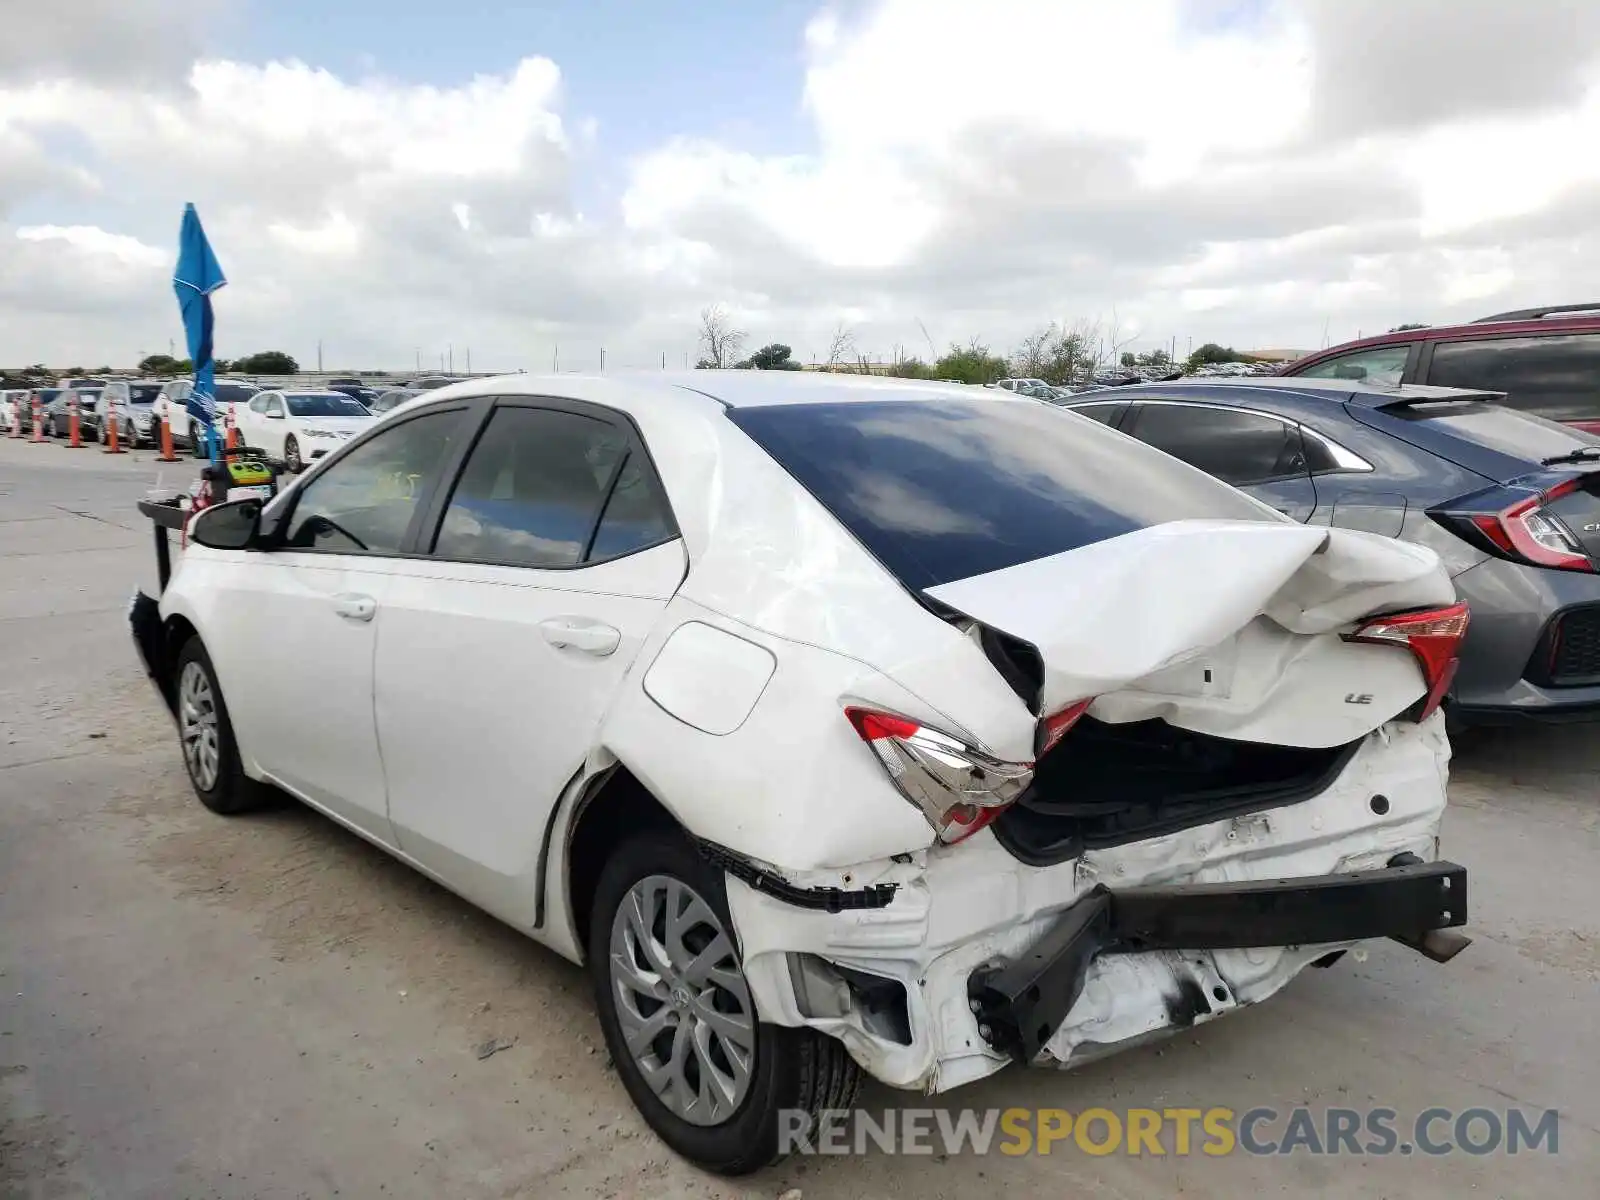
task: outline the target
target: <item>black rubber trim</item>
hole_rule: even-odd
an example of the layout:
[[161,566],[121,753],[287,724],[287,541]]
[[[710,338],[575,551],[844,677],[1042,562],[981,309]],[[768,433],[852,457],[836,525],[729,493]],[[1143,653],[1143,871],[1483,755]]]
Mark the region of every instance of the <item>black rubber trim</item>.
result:
[[[1234,883],[1091,889],[1021,957],[985,964],[968,977],[969,999],[988,1045],[1022,1063],[1034,1062],[1081,995],[1091,962],[1100,954],[1166,950],[1185,951],[1336,943],[1388,936],[1414,946],[1431,932],[1462,926],[1467,918],[1467,871],[1448,861],[1425,863],[1408,853],[1394,856],[1386,868],[1321,876]],[[1199,994],[1172,998],[1172,1023],[1182,1027],[1212,1008],[1210,1000]]]
[[752,888],[796,907],[833,913],[848,911],[884,908],[891,903],[898,887],[895,883],[879,884],[860,889],[843,889],[831,887],[801,888],[756,865],[737,853],[710,841],[696,838],[697,849],[708,861]]

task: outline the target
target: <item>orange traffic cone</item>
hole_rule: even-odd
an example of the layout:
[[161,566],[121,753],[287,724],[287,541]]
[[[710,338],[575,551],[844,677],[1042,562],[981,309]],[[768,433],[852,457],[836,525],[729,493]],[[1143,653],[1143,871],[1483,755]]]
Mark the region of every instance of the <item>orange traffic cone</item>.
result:
[[103,453],[116,454],[124,453],[119,444],[116,414],[114,410],[106,414],[106,436],[107,444]]
[[160,454],[157,461],[166,462],[174,462],[178,461],[173,449],[170,423],[164,414],[160,420]]
[[9,436],[14,439],[23,438],[24,418],[24,413],[22,401],[14,398],[12,404],[12,418]]
[[31,441],[35,443],[40,443],[44,442],[43,429],[42,406],[40,399],[35,395],[32,401],[33,433]]
[[239,444],[239,436],[236,423],[236,413],[234,404],[230,403],[227,416],[227,429],[224,450],[234,450]]
[[71,398],[69,402],[69,440],[67,444],[69,448],[82,448],[80,421],[79,408],[76,398]]

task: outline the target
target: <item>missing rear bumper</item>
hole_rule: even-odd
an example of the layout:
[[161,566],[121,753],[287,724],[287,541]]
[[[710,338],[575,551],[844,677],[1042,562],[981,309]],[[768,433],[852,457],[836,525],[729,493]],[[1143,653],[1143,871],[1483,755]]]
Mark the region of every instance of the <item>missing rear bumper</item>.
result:
[[986,1040],[995,1049],[1025,1063],[1034,1061],[1081,995],[1090,964],[1101,953],[1164,950],[1215,950],[1283,946],[1310,946],[1391,937],[1436,958],[1437,931],[1466,923],[1467,881],[1465,868],[1450,862],[1423,863],[1403,854],[1383,869],[1246,884],[1211,884],[1114,890],[1100,886],[1083,897],[1028,952],[1011,961],[978,969],[968,979],[969,1000]]

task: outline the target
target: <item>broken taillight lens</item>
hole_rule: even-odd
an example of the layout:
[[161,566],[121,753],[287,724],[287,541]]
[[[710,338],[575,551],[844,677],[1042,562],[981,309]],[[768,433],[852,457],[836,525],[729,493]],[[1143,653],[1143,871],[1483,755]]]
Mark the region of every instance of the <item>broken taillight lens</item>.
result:
[[1469,623],[1469,606],[1463,602],[1441,609],[1388,615],[1369,620],[1347,639],[1354,642],[1399,646],[1409,649],[1422,669],[1427,687],[1426,695],[1416,711],[1416,720],[1420,722],[1436,711],[1451,686],[1457,669],[1460,644]]
[[849,705],[844,715],[881,762],[898,791],[921,810],[944,844],[960,842],[988,825],[1023,792],[1033,777],[1033,763],[1001,761],[951,735],[901,715]]
[[1594,573],[1597,567],[1562,521],[1544,510],[1546,505],[1579,489],[1579,480],[1570,480],[1541,494],[1522,501],[1497,514],[1472,516],[1471,522],[1495,547],[1512,559],[1543,567]]

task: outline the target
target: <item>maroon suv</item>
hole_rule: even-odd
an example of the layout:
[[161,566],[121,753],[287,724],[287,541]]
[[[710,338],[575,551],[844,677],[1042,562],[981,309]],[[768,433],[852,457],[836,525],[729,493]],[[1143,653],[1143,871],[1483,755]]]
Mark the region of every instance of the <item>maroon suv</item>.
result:
[[1420,383],[1504,392],[1506,405],[1600,434],[1600,303],[1514,311],[1483,318],[1470,324],[1399,331],[1342,344],[1305,357],[1285,367],[1280,374],[1358,380],[1380,383]]

